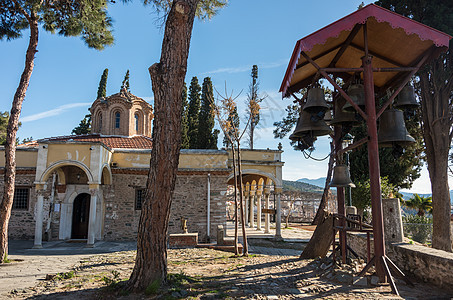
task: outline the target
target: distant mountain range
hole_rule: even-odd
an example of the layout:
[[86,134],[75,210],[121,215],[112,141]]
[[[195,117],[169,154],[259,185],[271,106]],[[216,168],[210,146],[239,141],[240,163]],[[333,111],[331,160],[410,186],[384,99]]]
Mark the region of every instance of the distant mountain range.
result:
[[[320,177],[322,178],[314,179],[302,178],[297,180],[296,182],[309,184],[315,186],[320,187],[322,190],[324,187],[326,178],[324,177]],[[410,199],[413,195],[413,193],[401,192],[400,192],[403,196],[404,199]],[[450,190],[450,197],[452,205],[453,205],[453,190]],[[428,197],[426,196],[431,196],[431,194],[418,194],[421,196]]]
[[283,180],[283,190],[286,191],[299,191],[306,192],[321,193],[323,192],[323,188],[318,187],[318,186],[307,183],[302,182],[294,181]]

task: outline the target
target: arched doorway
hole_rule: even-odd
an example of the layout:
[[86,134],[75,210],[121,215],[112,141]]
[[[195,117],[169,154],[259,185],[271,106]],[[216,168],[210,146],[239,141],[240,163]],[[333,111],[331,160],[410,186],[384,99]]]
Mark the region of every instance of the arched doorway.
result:
[[77,195],[73,203],[72,229],[71,234],[71,239],[87,239],[88,233],[88,228],[90,205],[90,198],[91,198],[90,194],[84,193],[80,193],[82,194]]

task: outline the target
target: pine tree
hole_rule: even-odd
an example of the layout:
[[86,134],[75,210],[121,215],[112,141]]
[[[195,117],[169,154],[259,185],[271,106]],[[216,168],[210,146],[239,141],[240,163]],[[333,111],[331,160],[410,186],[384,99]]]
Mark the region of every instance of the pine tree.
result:
[[62,1],[18,0],[1,0],[0,5],[0,40],[21,38],[23,31],[27,30],[28,42],[25,58],[25,64],[18,87],[13,98],[10,117],[8,122],[5,149],[5,162],[3,194],[0,204],[0,264],[4,261],[7,254],[8,244],[8,227],[13,201],[16,170],[15,146],[20,115],[23,103],[30,81],[34,66],[34,59],[37,54],[39,30],[41,28],[52,33],[56,32],[64,36],[80,36],[90,48],[101,50],[106,46],[113,43],[113,37],[111,31],[111,20],[107,13],[107,1],[71,0]]
[[99,83],[97,94],[97,99],[104,97],[106,97],[106,87],[107,83],[108,73],[109,70],[106,68],[104,70]]
[[215,124],[214,120],[213,107],[213,101],[214,99],[212,82],[210,77],[205,77],[202,85],[201,102],[201,107],[199,115],[198,123],[198,149],[217,149],[217,137],[218,131],[213,130]]
[[188,110],[187,91],[187,87],[185,83],[184,85],[182,95],[182,111],[181,132],[181,148],[184,149],[189,149],[190,147],[189,139],[188,134]]
[[128,69],[122,82],[121,89],[121,90],[125,89],[126,91],[130,92],[129,75],[130,74],[129,69]]
[[193,77],[189,88],[189,92],[188,99],[189,97],[188,116],[188,134],[190,149],[198,149],[198,124],[200,108],[200,94],[201,88],[198,82],[197,77]]

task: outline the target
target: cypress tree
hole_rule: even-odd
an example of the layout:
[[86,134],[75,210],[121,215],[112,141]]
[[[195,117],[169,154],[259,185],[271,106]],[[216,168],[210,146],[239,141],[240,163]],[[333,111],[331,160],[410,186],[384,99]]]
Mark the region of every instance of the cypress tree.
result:
[[130,92],[129,77],[129,68],[126,73],[123,81],[121,86],[121,90],[125,89],[129,92]]
[[106,68],[105,70],[104,68],[103,74],[102,74],[97,93],[97,99],[104,97],[106,97],[106,87],[108,75],[108,71],[110,71]]
[[198,149],[217,149],[217,138],[218,130],[213,132],[214,124],[213,103],[213,99],[214,99],[212,82],[210,77],[206,77],[203,81],[202,87],[201,100],[201,107],[199,115],[198,134]]
[[194,149],[198,148],[198,124],[200,108],[200,94],[201,88],[199,84],[196,76],[192,78],[191,83],[189,88],[189,92],[188,99],[189,97],[188,114],[188,133],[189,143],[190,149]]
[[184,149],[189,149],[190,147],[189,139],[188,134],[188,110],[187,91],[187,87],[185,83],[183,88],[182,95],[182,110],[181,131],[181,148]]

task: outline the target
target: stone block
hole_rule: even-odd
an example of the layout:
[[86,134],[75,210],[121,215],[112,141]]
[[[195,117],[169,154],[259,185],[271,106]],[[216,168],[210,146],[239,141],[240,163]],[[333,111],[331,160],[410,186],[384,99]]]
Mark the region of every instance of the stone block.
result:
[[189,233],[185,234],[170,234],[169,239],[169,248],[189,248],[196,247],[198,243],[198,233]]

